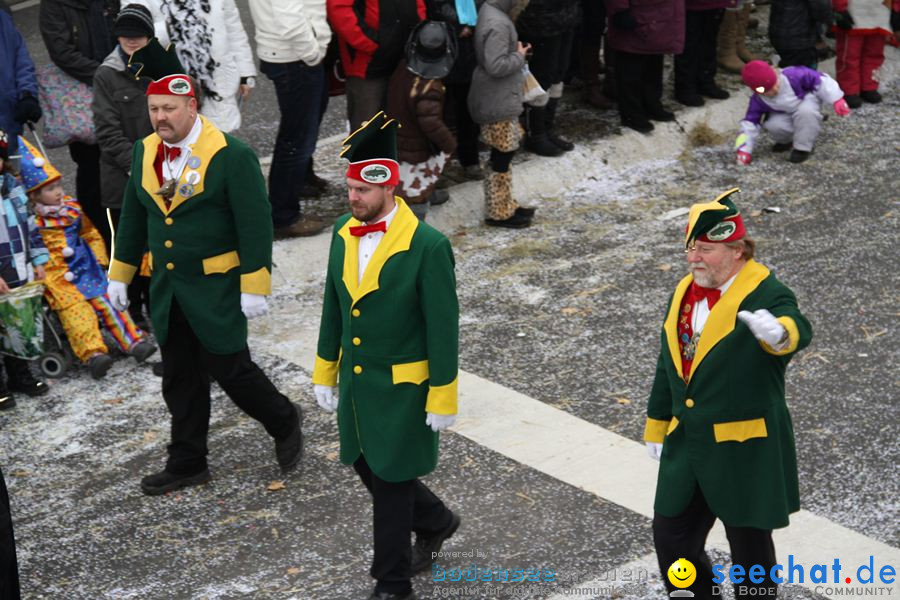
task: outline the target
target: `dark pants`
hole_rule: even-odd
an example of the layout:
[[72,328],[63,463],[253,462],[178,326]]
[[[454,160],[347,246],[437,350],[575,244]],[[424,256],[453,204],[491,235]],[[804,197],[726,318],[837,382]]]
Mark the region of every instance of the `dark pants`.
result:
[[260,60],[260,69],[274,84],[281,117],[274,148],[269,179],[269,195],[272,208],[273,223],[276,228],[289,226],[301,218],[299,196],[311,167],[311,162],[318,136],[323,95],[327,101],[323,64],[308,66],[301,61],[286,63],[271,63]]
[[347,113],[351,132],[355,131],[361,127],[363,122],[367,121],[380,111],[384,110],[386,106],[386,97],[389,79],[387,77],[367,79],[347,76],[346,81],[346,91]]
[[676,96],[683,94],[694,94],[715,85],[715,77],[717,69],[717,36],[724,12],[723,8],[697,11],[686,11],[685,26],[685,43],[683,53],[674,57],[674,68],[675,78],[674,83]]
[[663,68],[663,55],[657,54],[638,54],[620,51],[615,52],[616,67],[615,71],[618,107],[622,121],[642,121],[647,120],[648,114],[662,109],[661,103],[663,84],[662,80]]
[[86,214],[103,238],[108,250],[110,246],[110,232],[105,211],[101,203],[100,170],[100,149],[98,144],[87,144],[80,142],[72,142],[68,147],[71,158],[76,164],[76,185],[75,196]]
[[573,29],[555,36],[526,39],[521,39],[522,43],[530,43],[532,47],[532,54],[528,61],[529,69],[544,90],[549,90],[551,85],[562,82],[567,72],[570,60],[575,30]]
[[[150,300],[149,296],[150,286],[150,277],[140,275],[137,272],[128,286],[128,299],[129,303],[128,312],[139,326],[144,329],[148,321],[144,317],[142,308],[147,307],[147,315],[150,315]],[[121,213],[121,208],[109,208],[110,214],[113,225],[113,231],[117,229]],[[110,244],[110,252],[114,249]]]
[[790,66],[805,66],[813,69],[817,69],[818,63],[818,54],[815,46],[807,48],[795,49],[780,49],[776,48],[776,51],[779,56],[779,67],[784,68]]
[[167,472],[186,475],[198,473],[206,468],[207,440],[210,412],[210,376],[214,379],[237,406],[264,426],[269,435],[276,439],[285,439],[295,427],[295,407],[272,383],[251,359],[248,347],[234,354],[212,354],[203,347],[191,328],[177,302],[173,297],[170,312],[167,342],[160,347],[163,365],[162,393],[171,415],[171,441],[168,447]]
[[20,594],[17,560],[8,493],[2,471],[0,471],[0,600],[19,600]]
[[[16,384],[23,384],[34,377],[30,370],[29,361],[8,355],[3,355],[0,365],[6,369],[7,380],[14,388]],[[6,385],[2,380],[2,369],[0,369],[0,389],[6,389]],[[0,596],[0,600],[2,600],[2,596]]]
[[[693,564],[697,572],[695,582],[687,588],[700,600],[720,597],[712,594],[712,564],[704,549],[707,537],[716,519],[707,504],[698,486],[690,503],[682,514],[673,518],[655,514],[653,521],[653,534],[660,571],[669,593],[677,589],[668,581],[667,572],[672,564],[680,558],[685,558]],[[736,599],[741,600],[755,598],[775,600],[777,585],[769,579],[770,570],[776,563],[775,551],[771,531],[749,527],[734,527],[724,523],[734,565],[743,565],[746,574],[753,565],[761,565],[765,570],[764,580],[758,584],[752,583],[746,576],[743,583],[734,585]],[[728,585],[727,571],[723,569],[726,579],[720,586]]]
[[377,581],[376,591],[402,595],[410,590],[411,566],[411,532],[428,536],[444,530],[450,524],[452,514],[438,497],[417,479],[400,482],[389,482],[380,478],[372,472],[364,457],[360,456],[352,465],[373,498],[374,557],[370,573]]
[[478,145],[479,125],[474,122],[469,112],[467,100],[472,82],[461,82],[459,83],[446,83],[447,99],[445,110],[454,112],[452,121],[455,123],[458,144],[456,152],[460,164],[465,167],[479,164]]

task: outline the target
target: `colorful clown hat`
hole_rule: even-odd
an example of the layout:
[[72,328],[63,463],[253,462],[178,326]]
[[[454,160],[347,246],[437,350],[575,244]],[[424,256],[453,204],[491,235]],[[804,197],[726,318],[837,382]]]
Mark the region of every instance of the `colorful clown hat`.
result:
[[698,203],[691,206],[689,214],[689,221],[686,228],[685,247],[689,248],[697,241],[715,243],[723,243],[735,241],[744,237],[746,232],[740,212],[730,197],[741,190],[737,188],[732,188],[718,196],[714,201],[706,203]]
[[42,186],[61,178],[60,172],[31,144],[23,137],[19,136],[19,144],[22,157],[20,165],[21,177],[28,193]]

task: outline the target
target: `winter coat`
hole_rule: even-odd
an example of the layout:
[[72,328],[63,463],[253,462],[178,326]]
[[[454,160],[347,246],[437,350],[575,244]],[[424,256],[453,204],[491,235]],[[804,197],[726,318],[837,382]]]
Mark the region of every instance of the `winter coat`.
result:
[[424,0],[327,0],[328,19],[338,38],[341,61],[347,76],[368,79],[385,78],[391,75],[402,57],[407,39],[414,26],[426,17]]
[[523,112],[523,95],[524,75],[522,70],[526,59],[517,52],[518,37],[513,21],[508,17],[515,0],[488,0],[479,11],[474,41],[477,64],[473,75],[468,104],[472,119],[479,124],[488,124],[516,118]]
[[88,85],[92,85],[93,75],[104,59],[117,46],[113,32],[114,21],[119,9],[119,0],[43,0],[40,5],[39,23],[40,30],[52,62],[69,75]]
[[16,28],[10,15],[0,10],[0,129],[8,134],[10,155],[16,152],[18,134],[22,132],[22,124],[14,119],[14,110],[18,101],[28,92],[37,99],[38,95],[34,64],[28,52],[24,39]]
[[882,0],[832,0],[833,10],[839,12],[848,11],[854,20],[854,27],[849,31],[851,35],[858,35],[881,34],[888,35],[892,34],[890,23],[890,9],[885,6]]
[[94,79],[94,92],[92,105],[97,142],[101,150],[100,164],[101,200],[104,207],[120,208],[125,187],[131,167],[132,144],[153,132],[146,103],[145,92],[150,80],[144,77],[138,82],[126,67],[124,53],[117,47],[106,59],[96,73]]
[[581,0],[531,0],[515,20],[517,30],[521,38],[527,40],[554,37],[572,30],[579,24],[581,16]]
[[[607,41],[612,49],[638,54],[679,54],[683,52],[685,33],[685,0],[621,0],[606,0],[606,8],[608,19]],[[611,16],[629,8],[637,23],[637,27],[631,31],[626,31],[616,28]]]
[[[429,19],[446,22],[457,37],[458,54],[450,73],[442,80],[447,84],[463,84],[471,82],[472,75],[476,64],[473,36],[459,37],[463,27],[459,22],[456,7],[455,0],[427,0],[427,14]],[[485,0],[475,0],[476,11],[480,9]],[[474,31],[474,27],[469,27]]]
[[793,50],[814,47],[817,38],[819,25],[832,23],[833,13],[830,0],[772,0],[770,11],[769,28],[768,33],[771,44],[777,50]]
[[203,94],[201,113],[223,132],[230,132],[240,127],[241,115],[237,100],[241,77],[254,77],[256,73],[251,47],[234,0],[129,0],[147,7],[153,16],[156,36],[163,46],[174,42],[179,59],[189,74],[198,80]]
[[39,239],[34,240],[35,226],[33,218],[27,215],[27,196],[21,183],[9,173],[0,173],[0,194],[3,200],[0,204],[0,264],[0,276],[10,288],[20,287],[33,279],[33,267],[46,264],[49,258],[47,250]]
[[387,96],[387,113],[401,124],[397,134],[398,161],[414,164],[423,162],[440,152],[450,155],[456,150],[456,139],[443,120],[445,88],[441,80],[420,78],[409,70],[405,59],[400,62],[390,80]]
[[326,0],[250,0],[249,4],[251,16],[255,26],[256,51],[260,60],[272,63],[285,63],[301,61],[308,66],[318,65],[324,58],[332,35],[327,21]]

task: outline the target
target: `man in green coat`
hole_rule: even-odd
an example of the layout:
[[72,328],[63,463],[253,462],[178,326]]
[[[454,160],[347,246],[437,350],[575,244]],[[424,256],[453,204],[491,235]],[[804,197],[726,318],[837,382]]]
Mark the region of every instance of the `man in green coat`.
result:
[[151,255],[151,317],[163,360],[162,392],[173,420],[166,469],[141,479],[142,491],[151,496],[210,480],[206,457],[210,406],[209,377],[214,378],[239,408],[258,421],[275,440],[276,459],[284,471],[295,467],[302,451],[301,412],[271,382],[251,359],[247,343],[247,319],[267,312],[266,296],[270,293],[271,254],[273,233],[267,194],[257,158],[248,145],[220,131],[198,113],[195,82],[180,73],[155,80],[147,89],[148,108],[155,133],[134,144],[132,170],[126,189],[109,274],[109,295],[116,307],[127,307],[127,286],[141,264],[146,248]]
[[[342,463],[352,464],[374,499],[374,558],[370,574],[378,581],[369,600],[410,600],[415,598],[410,582],[411,575],[429,568],[443,541],[453,535],[461,521],[419,479],[437,467],[439,431],[453,424],[457,412],[458,308],[452,249],[446,237],[417,218],[402,199],[392,194],[400,176],[396,155],[396,122],[379,113],[347,139],[342,155],[351,161],[347,176],[351,214],[340,217],[335,225],[329,259],[313,383],[319,405],[330,412],[337,410]],[[415,548],[410,547],[411,530],[417,533]],[[339,380],[340,402],[335,392]]]
[[672,295],[661,335],[661,349],[650,397],[644,438],[651,456],[660,462],[652,528],[660,569],[670,592],[675,589],[666,574],[677,559],[686,558],[696,568],[696,580],[687,588],[699,598],[713,598],[711,563],[704,550],[706,538],[717,517],[725,526],[734,564],[741,564],[748,573],[753,565],[762,565],[766,576],[757,584],[748,579],[735,589],[738,598],[775,598],[777,587],[768,577],[775,560],[772,529],[788,526],[789,514],[800,509],[794,436],[784,392],[786,366],[794,353],[808,345],[812,334],[809,322],[799,311],[794,294],[763,266],[753,260],[755,243],[747,236],[741,215],[730,197],[738,189],[731,189],[712,202],[692,205],[685,241],[690,274],[681,280]]

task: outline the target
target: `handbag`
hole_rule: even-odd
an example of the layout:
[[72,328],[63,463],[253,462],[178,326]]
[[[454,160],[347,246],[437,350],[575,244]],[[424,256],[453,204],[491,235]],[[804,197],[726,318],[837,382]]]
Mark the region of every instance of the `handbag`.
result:
[[44,142],[49,149],[65,146],[73,142],[82,142],[88,144],[96,144],[96,137],[94,127],[92,105],[93,92],[91,87],[67,74],[55,64],[51,62],[37,68],[37,77],[39,100],[43,112]]
[[523,102],[535,107],[541,107],[546,105],[549,100],[549,94],[541,86],[530,70],[527,63],[525,63],[522,70],[524,75],[523,90]]

